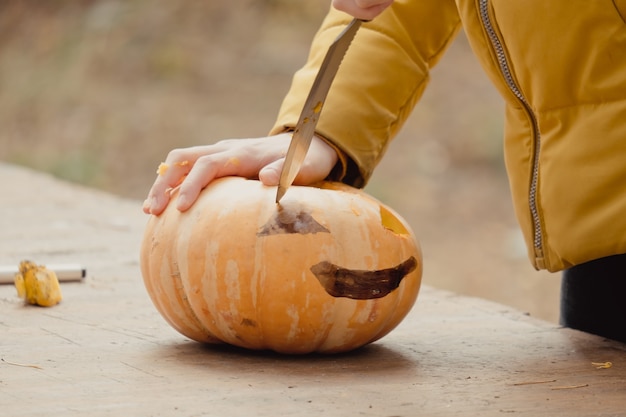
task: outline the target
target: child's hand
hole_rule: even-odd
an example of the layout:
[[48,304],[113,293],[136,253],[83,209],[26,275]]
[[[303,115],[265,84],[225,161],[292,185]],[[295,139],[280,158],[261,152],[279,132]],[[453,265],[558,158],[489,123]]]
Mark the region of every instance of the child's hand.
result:
[[[170,191],[176,187],[180,187],[175,204],[177,209],[185,211],[195,202],[201,190],[216,178],[227,176],[240,176],[248,178],[257,178],[267,186],[277,186],[284,161],[291,138],[291,134],[287,133],[275,136],[249,139],[238,139],[224,140],[212,145],[175,149],[169,153],[165,162],[159,166],[158,175],[143,205],[143,211],[148,214],[160,214],[170,202]],[[323,180],[327,177],[338,160],[338,156],[333,148],[320,138],[314,136],[310,148],[294,184],[304,185]]]
[[391,0],[333,0],[332,3],[333,7],[349,14],[356,18],[364,20],[371,20],[378,15],[394,2]]

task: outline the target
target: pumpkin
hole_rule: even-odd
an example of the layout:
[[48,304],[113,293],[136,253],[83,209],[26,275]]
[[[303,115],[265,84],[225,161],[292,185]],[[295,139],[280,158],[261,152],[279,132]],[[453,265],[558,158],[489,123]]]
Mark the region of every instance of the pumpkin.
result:
[[345,352],[380,339],[398,325],[414,305],[420,287],[422,271],[421,250],[409,226],[392,210],[364,192],[343,184],[326,182],[310,186],[292,186],[279,204],[275,203],[276,188],[264,186],[260,181],[234,177],[226,177],[214,181],[204,189],[193,206],[185,212],[180,212],[171,203],[161,215],[149,217],[141,247],[141,270],[147,291],[157,309],[168,323],[185,336],[200,342],[229,344],[245,348],[293,354]]

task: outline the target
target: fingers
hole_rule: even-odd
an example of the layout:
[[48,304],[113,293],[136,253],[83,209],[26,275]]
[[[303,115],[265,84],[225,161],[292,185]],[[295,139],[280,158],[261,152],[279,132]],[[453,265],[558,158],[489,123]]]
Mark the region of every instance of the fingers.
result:
[[372,20],[393,3],[393,0],[333,0],[332,4],[336,9],[347,13],[358,19],[367,20]]
[[[213,145],[174,150],[168,154],[166,160],[158,169],[158,175],[143,206],[143,211],[148,214],[159,215],[170,204],[174,204],[179,211],[188,210],[196,200],[202,190],[214,179],[226,176],[239,176],[249,178],[257,178],[267,186],[277,186],[284,160],[292,135],[288,133],[271,137],[228,140],[219,142]],[[320,138],[314,137],[306,158],[294,183],[303,185],[322,180],[328,176],[338,158],[335,150]],[[175,194],[174,202],[170,201]]]
[[237,151],[225,151],[219,153],[202,156],[197,159],[192,170],[188,174],[180,186],[175,204],[177,209],[181,211],[185,211],[189,209],[196,200],[201,191],[212,181],[217,178],[236,175],[249,178],[255,176],[258,169],[250,165],[246,166],[242,166],[242,161],[237,155]]
[[196,158],[192,150],[193,148],[187,149],[178,149],[170,152],[164,163],[160,164],[157,170],[157,177],[148,194],[148,196],[143,205],[143,211],[148,214],[159,214],[166,207],[170,200],[172,191],[178,187],[190,171]]
[[242,152],[237,149],[224,148],[221,143],[211,146],[174,150],[168,156],[165,163],[160,165],[159,174],[152,187],[143,208],[145,213],[159,215],[170,202],[176,190],[175,206],[181,211],[187,210],[197,198],[201,190],[216,178],[232,175],[250,177],[255,175],[255,169],[248,164],[243,166],[237,154]]
[[233,175],[251,178],[256,177],[262,167],[284,156],[290,140],[290,133],[267,138],[243,139],[224,140],[211,145],[172,150],[168,155],[162,166],[167,168],[158,170],[159,174],[153,185],[143,206],[143,211],[148,214],[159,215],[170,202],[173,190],[177,190],[175,200],[176,208],[182,211],[187,210],[197,198],[201,190],[216,178]]

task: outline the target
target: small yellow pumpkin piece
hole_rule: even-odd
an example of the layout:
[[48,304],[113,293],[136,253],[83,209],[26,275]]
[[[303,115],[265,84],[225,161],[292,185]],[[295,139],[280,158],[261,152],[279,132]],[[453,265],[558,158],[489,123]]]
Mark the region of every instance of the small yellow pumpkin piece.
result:
[[21,261],[19,268],[19,272],[15,274],[14,283],[19,297],[24,299],[26,303],[46,307],[54,306],[62,300],[62,295],[58,279],[54,271],[48,269],[42,265],[37,265],[30,261]]

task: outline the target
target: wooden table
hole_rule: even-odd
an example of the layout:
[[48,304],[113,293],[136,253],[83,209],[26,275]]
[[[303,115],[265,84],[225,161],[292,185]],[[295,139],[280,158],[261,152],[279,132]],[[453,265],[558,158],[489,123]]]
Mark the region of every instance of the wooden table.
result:
[[[138,248],[145,219],[139,203],[59,181],[47,176],[0,163],[2,183],[0,238],[0,265],[16,264],[23,258],[42,263],[84,263],[89,275],[83,283],[62,283],[64,301],[51,309],[23,305],[11,285],[0,286],[0,415],[12,416],[335,416],[486,416],[517,415],[540,416],[626,416],[626,345],[538,321],[505,306],[424,287],[413,311],[397,329],[380,341],[355,352],[334,356],[283,356],[271,353],[246,351],[225,346],[206,346],[190,341],[172,330],[154,309],[144,289],[138,266]],[[596,365],[611,362],[610,368]]]

